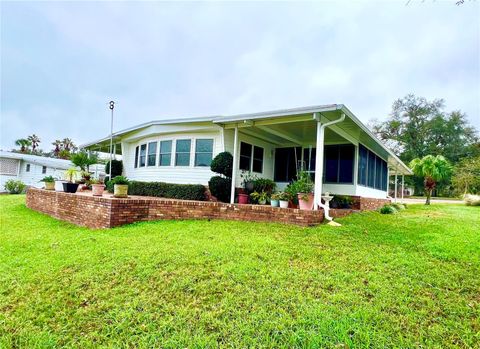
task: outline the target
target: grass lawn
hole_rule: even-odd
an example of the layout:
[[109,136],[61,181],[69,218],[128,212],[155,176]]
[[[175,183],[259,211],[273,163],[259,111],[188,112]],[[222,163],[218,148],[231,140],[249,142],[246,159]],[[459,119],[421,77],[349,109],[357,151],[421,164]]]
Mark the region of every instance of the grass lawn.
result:
[[46,348],[69,347],[73,348],[122,347],[201,348],[205,347],[332,348],[421,348],[480,347],[480,208],[460,205],[413,205],[397,215],[381,215],[375,212],[357,214],[338,220],[344,226],[305,228],[275,224],[220,221],[172,221],[143,223],[107,230],[90,230],[59,221],[27,209],[23,197],[2,195],[0,200],[0,348]]

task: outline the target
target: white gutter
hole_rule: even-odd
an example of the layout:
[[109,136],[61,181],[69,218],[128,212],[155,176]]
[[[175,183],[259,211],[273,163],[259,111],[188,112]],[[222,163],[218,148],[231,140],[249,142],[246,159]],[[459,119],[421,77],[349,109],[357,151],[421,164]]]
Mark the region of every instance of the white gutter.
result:
[[329,206],[324,204],[321,202],[322,192],[322,185],[323,169],[324,147],[324,131],[326,127],[345,121],[345,116],[344,112],[339,119],[335,120],[322,124],[321,123],[321,119],[318,113],[314,113],[314,119],[317,120],[317,135],[316,150],[317,148],[316,157],[315,184],[314,197],[314,210],[318,210],[318,206],[319,207],[323,208],[325,217],[328,221],[332,221],[333,219],[329,214]]

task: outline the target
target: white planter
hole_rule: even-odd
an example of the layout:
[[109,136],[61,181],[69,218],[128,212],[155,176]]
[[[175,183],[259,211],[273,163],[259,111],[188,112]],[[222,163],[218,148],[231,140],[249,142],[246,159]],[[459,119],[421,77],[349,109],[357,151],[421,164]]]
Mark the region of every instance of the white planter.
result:
[[283,208],[288,208],[289,202],[289,201],[280,200],[279,203],[280,207]]
[[59,191],[63,192],[64,191],[63,187],[63,183],[66,183],[66,181],[62,180],[56,180],[55,183],[55,191]]

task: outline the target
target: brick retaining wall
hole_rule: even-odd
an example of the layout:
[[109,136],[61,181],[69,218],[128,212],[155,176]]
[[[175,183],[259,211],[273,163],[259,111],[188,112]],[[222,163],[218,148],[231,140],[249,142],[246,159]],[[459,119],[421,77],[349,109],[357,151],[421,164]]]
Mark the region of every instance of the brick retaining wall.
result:
[[[78,193],[74,194],[44,190],[35,188],[29,188],[26,197],[26,204],[29,208],[78,225],[93,228],[107,228],[140,221],[195,219],[223,219],[243,221],[275,222],[305,226],[320,224],[324,218],[323,210],[315,211],[307,211],[296,209],[286,209],[276,208],[264,205],[243,205],[204,201],[194,201],[134,196],[124,199],[113,198],[111,194],[105,193],[103,197],[94,197],[89,193]],[[357,210],[375,210],[391,200],[358,197],[354,197],[354,209],[331,209],[330,215],[335,218],[345,216]]]
[[217,202],[178,200],[148,197],[130,197],[126,199],[116,199],[105,193],[103,197],[94,197],[88,194],[80,193],[74,194],[44,190],[35,188],[29,188],[26,197],[26,206],[32,209],[75,224],[92,228],[107,228],[140,221],[180,219],[225,219],[243,221],[275,222],[308,226],[319,224],[324,220],[323,210],[315,211],[304,211],[296,209],[284,209],[258,205],[234,205]]

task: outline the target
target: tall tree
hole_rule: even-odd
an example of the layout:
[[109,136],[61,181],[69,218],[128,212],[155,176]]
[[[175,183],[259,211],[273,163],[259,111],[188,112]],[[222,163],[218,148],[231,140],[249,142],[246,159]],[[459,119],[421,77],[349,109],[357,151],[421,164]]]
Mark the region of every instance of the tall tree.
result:
[[27,137],[29,138],[27,138],[31,143],[33,153],[34,152],[35,152],[39,145],[41,141],[39,137],[34,134],[33,134]]
[[480,193],[480,154],[479,156],[466,158],[464,159],[456,165],[453,172],[452,181],[453,186],[458,194],[476,194]]
[[429,154],[436,155],[444,155],[446,159],[454,163],[463,157],[472,155],[473,149],[472,145],[479,141],[476,129],[468,124],[465,115],[458,110],[447,114],[444,110],[444,102],[441,98],[432,101],[409,94],[403,98],[397,100],[393,103],[391,115],[385,122],[376,122],[373,126],[373,130],[379,138],[386,142],[404,161],[408,162],[415,158],[421,158]]
[[14,144],[20,147],[20,151],[24,153],[28,151],[28,149],[31,144],[30,140],[26,139],[17,139]]
[[71,152],[69,151],[74,151],[76,148],[75,144],[73,142],[70,138],[64,138],[62,141],[62,145],[64,150]]
[[53,147],[54,145],[53,153],[55,157],[58,157],[59,154],[62,149],[62,141],[57,139],[53,142],[52,143]]
[[443,156],[439,155],[435,156],[431,155],[428,155],[422,158],[415,158],[410,162],[410,166],[415,175],[424,179],[424,186],[426,194],[426,205],[430,205],[430,200],[432,193],[436,186],[437,182],[449,178],[452,169],[450,163]]

